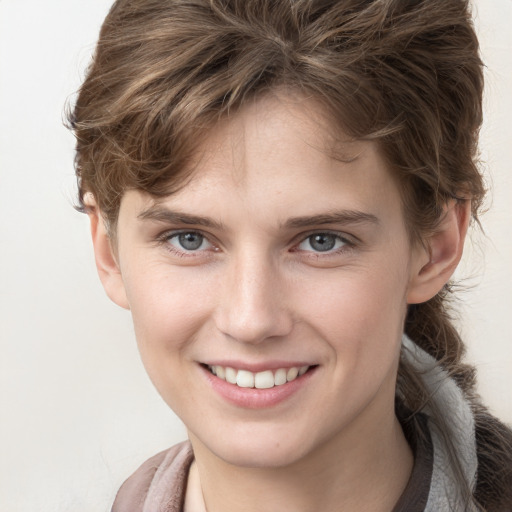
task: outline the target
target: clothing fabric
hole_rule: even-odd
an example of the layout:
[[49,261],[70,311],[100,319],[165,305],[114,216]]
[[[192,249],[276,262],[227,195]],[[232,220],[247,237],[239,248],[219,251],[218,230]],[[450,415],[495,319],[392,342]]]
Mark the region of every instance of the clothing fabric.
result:
[[129,478],[124,482],[118,492],[111,512],[182,512],[189,469],[194,459],[190,442],[183,442],[165,451],[161,452],[149,459]]
[[[424,414],[417,415],[420,432],[416,432],[408,428],[406,418],[409,413],[397,405],[397,414],[414,455],[414,466],[407,486],[392,512],[473,512],[471,505],[463,504],[454,471],[449,463],[449,449],[443,434],[429,415],[431,408],[425,408]],[[121,487],[113,505],[112,512],[182,512],[189,468],[194,458],[190,443],[184,442],[156,455],[144,463]],[[433,399],[434,406],[443,411],[451,411],[446,420],[449,431],[444,434],[452,440],[456,456],[461,464],[461,470],[469,488],[473,490],[476,484],[477,464],[477,455],[475,439],[475,424],[470,404],[456,384],[437,364],[435,360],[404,335],[402,342],[404,356],[422,377]]]
[[[460,461],[463,474],[469,488],[474,491],[476,483],[478,462],[475,435],[475,423],[470,403],[466,400],[461,390],[457,385],[437,363],[434,358],[420,348],[404,335],[402,341],[405,356],[422,377],[427,388],[434,399],[432,403],[442,411],[450,411],[445,415],[446,425],[449,430],[444,434],[433,421],[429,420],[429,429],[433,440],[434,450],[434,464],[429,496],[424,512],[448,512],[452,511],[469,512],[476,510],[472,505],[464,504],[460,489],[450,461],[445,437],[453,441],[456,458]],[[426,406],[424,410],[428,416],[431,411],[432,406]]]

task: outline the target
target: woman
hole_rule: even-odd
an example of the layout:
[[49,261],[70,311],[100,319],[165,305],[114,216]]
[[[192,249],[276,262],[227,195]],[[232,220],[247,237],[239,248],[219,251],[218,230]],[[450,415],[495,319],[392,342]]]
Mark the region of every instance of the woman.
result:
[[450,293],[449,280],[460,259],[469,221],[477,221],[484,188],[475,161],[481,116],[482,68],[467,2],[459,0],[389,1],[211,0],[181,1],[117,0],[104,23],[93,61],[70,120],[77,137],[77,167],[81,209],[89,214],[99,274],[108,295],[116,303],[131,310],[142,360],[157,390],[188,427],[189,441],[151,458],[120,488],[113,511],[322,510],[423,511],[512,509],[512,435],[474,396],[474,370],[461,362],[464,345],[450,321],[446,303]]

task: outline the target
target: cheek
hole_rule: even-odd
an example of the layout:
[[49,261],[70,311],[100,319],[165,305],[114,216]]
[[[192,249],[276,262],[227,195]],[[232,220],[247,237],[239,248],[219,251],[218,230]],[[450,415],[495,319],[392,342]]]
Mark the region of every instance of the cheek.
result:
[[[172,274],[168,268],[165,272],[154,269],[137,275],[129,284],[127,291],[129,297],[136,339],[142,362],[150,379],[166,403],[180,416],[180,406],[181,388],[187,377],[186,371],[190,357],[189,347],[205,324],[209,316],[209,305],[204,300],[207,295],[204,284],[198,288],[199,282],[180,275]],[[196,396],[189,384],[187,399],[188,406],[193,404]]]
[[173,272],[164,267],[155,266],[133,276],[133,279],[128,279],[127,290],[128,299],[130,303],[136,336],[143,357],[161,357],[164,352],[172,352],[180,349],[191,339],[209,315],[211,293],[208,293],[209,287],[206,281],[198,276],[192,277],[186,272]]
[[344,360],[343,367],[352,366],[361,369],[365,366],[371,367],[378,362],[382,363],[394,361],[396,357],[405,319],[407,279],[403,271],[406,266],[394,264],[384,265],[380,264],[346,272],[341,271],[331,278],[327,276],[314,286],[310,286],[306,294],[301,294],[304,298],[300,307],[314,327],[330,345],[337,360]]
[[372,329],[377,324],[385,323],[397,318],[402,318],[405,310],[407,281],[403,273],[391,268],[386,268],[381,271],[366,269],[345,272],[343,270],[332,276],[327,275],[311,284],[308,283],[307,289],[296,290],[294,295],[304,297],[302,304],[305,310],[315,311],[315,316],[326,325],[330,324],[344,331],[357,327]]

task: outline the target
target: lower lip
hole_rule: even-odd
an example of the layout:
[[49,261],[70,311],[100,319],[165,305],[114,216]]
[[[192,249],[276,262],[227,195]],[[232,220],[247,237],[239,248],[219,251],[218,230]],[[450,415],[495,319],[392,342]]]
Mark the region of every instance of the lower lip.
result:
[[266,389],[244,388],[229,383],[215,376],[206,367],[200,366],[213,390],[228,402],[242,408],[255,409],[262,409],[276,406],[289,398],[296,393],[307,384],[315,372],[317,367],[311,368],[303,375],[290,382],[282,385]]

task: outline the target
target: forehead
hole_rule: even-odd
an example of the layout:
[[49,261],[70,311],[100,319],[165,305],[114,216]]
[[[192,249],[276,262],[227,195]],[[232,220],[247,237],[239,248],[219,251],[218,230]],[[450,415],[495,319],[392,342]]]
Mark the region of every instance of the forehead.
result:
[[223,119],[208,130],[196,150],[195,155],[188,168],[191,178],[189,185],[202,181],[216,181],[229,168],[232,178],[242,181],[267,170],[267,177],[279,174],[278,170],[284,165],[298,176],[304,170],[316,181],[321,181],[321,173],[316,172],[317,166],[334,168],[341,164],[354,164],[354,168],[361,167],[363,163],[371,161],[385,167],[376,143],[356,140],[345,134],[339,126],[331,120],[329,114],[320,102],[313,99],[285,92],[274,91],[247,104],[232,116]]
[[283,224],[289,216],[312,215],[342,209],[367,212],[376,216],[389,202],[400,203],[398,190],[375,142],[352,140],[330,121],[325,109],[317,102],[303,97],[276,93],[253,101],[230,117],[222,120],[209,130],[199,144],[193,160],[187,170],[189,178],[177,192],[158,200],[147,197],[143,208],[155,203],[169,204],[176,208],[210,216],[213,207],[219,216],[226,218],[237,215],[236,210],[248,212],[259,219],[277,220]]
[[195,164],[219,157],[231,157],[235,168],[243,172],[244,166],[250,159],[262,161],[262,165],[270,159],[284,152],[291,166],[307,153],[325,162],[336,160],[343,162],[353,161],[363,152],[374,149],[373,144],[355,140],[343,132],[339,124],[333,120],[324,106],[315,99],[285,90],[278,89],[256,98],[239,109],[235,114],[223,119],[208,131],[198,149]]

